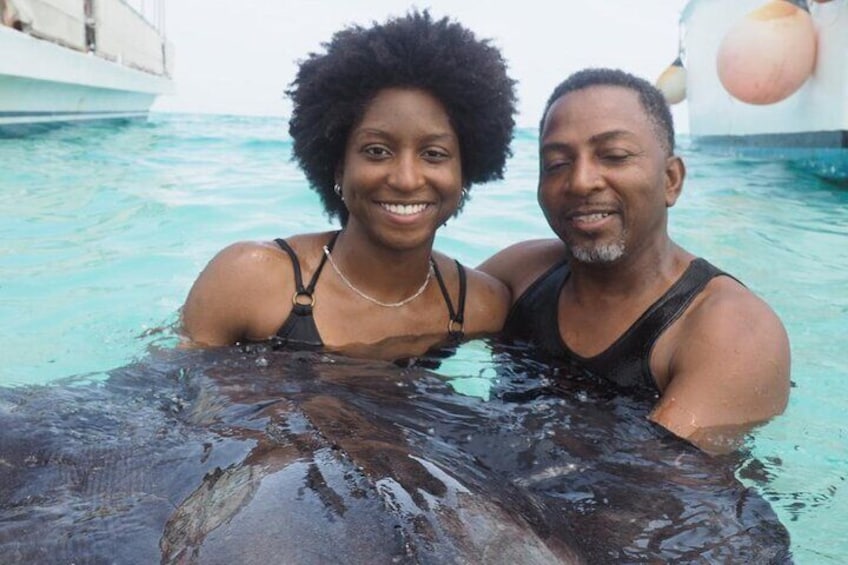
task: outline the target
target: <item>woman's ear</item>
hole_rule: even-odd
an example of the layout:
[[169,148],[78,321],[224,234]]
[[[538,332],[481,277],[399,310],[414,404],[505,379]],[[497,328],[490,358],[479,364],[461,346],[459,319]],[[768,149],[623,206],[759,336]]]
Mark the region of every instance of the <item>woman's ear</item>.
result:
[[340,186],[343,182],[343,177],[344,173],[343,162],[341,162],[335,167],[334,178],[334,183]]

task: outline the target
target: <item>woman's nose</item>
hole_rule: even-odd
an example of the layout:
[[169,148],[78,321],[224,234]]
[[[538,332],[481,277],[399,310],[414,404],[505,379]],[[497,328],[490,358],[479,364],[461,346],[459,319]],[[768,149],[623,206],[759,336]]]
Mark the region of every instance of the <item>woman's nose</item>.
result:
[[399,190],[415,190],[421,186],[423,177],[420,165],[416,156],[404,153],[398,156],[393,166],[389,180],[389,184],[393,187]]

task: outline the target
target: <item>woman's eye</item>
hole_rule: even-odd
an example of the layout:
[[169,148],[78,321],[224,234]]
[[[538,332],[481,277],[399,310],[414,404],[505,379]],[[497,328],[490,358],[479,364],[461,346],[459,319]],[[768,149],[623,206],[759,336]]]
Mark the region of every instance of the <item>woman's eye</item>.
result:
[[364,153],[370,157],[377,158],[383,158],[389,156],[390,152],[385,147],[379,146],[368,146],[363,149]]
[[434,149],[430,149],[423,152],[424,158],[430,161],[442,161],[448,159],[449,155],[446,151],[442,150]]

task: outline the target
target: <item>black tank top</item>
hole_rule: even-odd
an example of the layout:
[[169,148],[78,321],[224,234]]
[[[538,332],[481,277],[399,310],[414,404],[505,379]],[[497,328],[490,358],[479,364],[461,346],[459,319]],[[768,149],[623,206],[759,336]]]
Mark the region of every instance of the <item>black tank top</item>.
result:
[[649,364],[652,348],[659,337],[686,309],[712,278],[726,274],[703,259],[698,258],[692,261],[682,276],[623,333],[608,349],[590,358],[583,357],[570,350],[560,335],[558,321],[558,304],[560,293],[570,273],[567,262],[558,263],[536,280],[521,296],[513,306],[505,324],[504,332],[507,337],[528,343],[542,354],[581,374],[604,378],[626,388],[646,388],[654,392],[659,392]]
[[[304,286],[298,258],[294,251],[285,240],[279,238],[274,241],[289,255],[293,266],[296,290],[292,298],[293,307],[288,317],[277,332],[274,339],[276,345],[304,350],[317,350],[324,346],[313,317],[313,308],[316,301],[314,294],[315,286],[327,259],[326,255],[323,255],[320,263],[307,286]],[[463,340],[464,309],[467,286],[465,269],[459,262],[455,261],[458,270],[459,286],[458,308],[454,309],[448,290],[436,262],[432,261],[435,276],[447,306],[449,317],[447,328],[449,345],[459,344]],[[328,243],[327,248],[331,252],[340,232],[336,232]]]

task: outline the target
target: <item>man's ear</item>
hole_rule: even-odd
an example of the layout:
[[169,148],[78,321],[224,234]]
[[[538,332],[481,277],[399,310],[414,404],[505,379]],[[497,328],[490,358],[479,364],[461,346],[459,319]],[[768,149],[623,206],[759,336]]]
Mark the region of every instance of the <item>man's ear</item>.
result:
[[665,199],[667,207],[673,207],[682,192],[683,184],[686,172],[683,160],[679,156],[673,155],[666,159],[665,178]]

